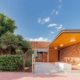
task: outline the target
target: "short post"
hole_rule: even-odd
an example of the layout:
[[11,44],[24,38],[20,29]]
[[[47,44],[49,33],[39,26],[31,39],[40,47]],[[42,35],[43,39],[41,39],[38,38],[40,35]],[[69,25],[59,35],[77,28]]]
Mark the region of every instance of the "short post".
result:
[[35,58],[33,53],[32,56],[32,73],[34,73],[34,69],[35,65],[34,67],[35,63]]

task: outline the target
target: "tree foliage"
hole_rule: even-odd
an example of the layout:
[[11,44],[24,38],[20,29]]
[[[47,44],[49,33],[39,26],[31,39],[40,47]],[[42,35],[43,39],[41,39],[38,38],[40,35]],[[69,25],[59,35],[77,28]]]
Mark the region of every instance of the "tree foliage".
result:
[[[0,44],[2,44],[7,47],[12,46],[16,48],[18,44],[18,39],[16,35],[8,31],[9,32],[7,32],[0,37]],[[3,47],[1,46],[0,46],[1,48]]]
[[[15,21],[14,20],[3,13],[0,13],[0,48],[3,49],[7,49],[9,47],[16,49],[23,49],[21,48],[26,49],[27,52],[27,49],[32,49],[31,45],[27,40],[23,40],[25,39],[20,35],[16,35],[15,36],[14,31],[17,27],[15,24]],[[11,51],[11,49],[9,49],[9,54]]]
[[15,21],[14,20],[3,13],[0,13],[0,36],[8,31],[10,31],[12,34],[17,27],[15,24]]

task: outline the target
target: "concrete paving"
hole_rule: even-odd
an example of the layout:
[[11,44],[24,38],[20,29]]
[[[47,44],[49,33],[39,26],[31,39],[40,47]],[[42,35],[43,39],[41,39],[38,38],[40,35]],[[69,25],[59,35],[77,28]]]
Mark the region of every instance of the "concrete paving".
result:
[[80,70],[73,70],[67,71],[59,70],[59,68],[54,65],[55,64],[44,62],[35,62],[34,73],[35,74],[79,74],[80,76]]
[[53,74],[58,72],[58,68],[52,64],[50,63],[40,62],[36,62],[35,65],[34,73],[37,74]]

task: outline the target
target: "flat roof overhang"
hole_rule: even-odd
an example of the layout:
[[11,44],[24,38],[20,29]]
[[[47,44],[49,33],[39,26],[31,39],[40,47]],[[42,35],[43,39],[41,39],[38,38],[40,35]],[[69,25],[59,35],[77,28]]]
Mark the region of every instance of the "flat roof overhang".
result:
[[49,46],[49,49],[59,49],[70,46],[75,44],[80,43],[80,30],[75,30],[77,29],[72,30],[64,29],[66,30],[62,30],[54,39]]

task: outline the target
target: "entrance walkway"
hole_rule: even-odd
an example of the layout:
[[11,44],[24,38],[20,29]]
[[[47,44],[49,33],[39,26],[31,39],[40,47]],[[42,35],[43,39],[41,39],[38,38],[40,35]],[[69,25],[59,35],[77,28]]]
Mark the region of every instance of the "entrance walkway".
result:
[[52,74],[58,71],[57,70],[57,69],[53,64],[45,62],[36,62],[35,65],[34,73],[39,74]]

